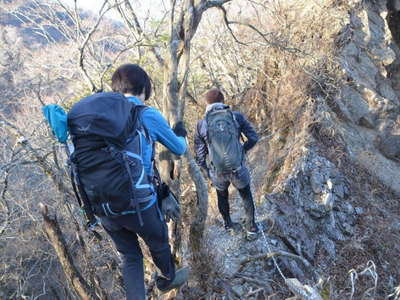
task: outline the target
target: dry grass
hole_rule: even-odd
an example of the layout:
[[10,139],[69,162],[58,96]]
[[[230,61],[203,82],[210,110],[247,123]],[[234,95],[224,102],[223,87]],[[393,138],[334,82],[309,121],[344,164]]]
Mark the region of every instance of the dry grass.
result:
[[[317,120],[316,108],[319,101],[323,101],[330,98],[338,90],[340,76],[335,54],[335,39],[341,28],[343,21],[346,17],[346,7],[338,6],[337,1],[271,1],[269,7],[271,17],[268,27],[274,42],[265,52],[265,64],[263,72],[259,77],[256,87],[249,95],[255,103],[266,104],[266,125],[268,133],[272,135],[268,160],[270,168],[265,187],[265,191],[271,191],[275,185],[289,173],[301,153],[297,153],[309,140],[309,130]],[[254,114],[263,109],[259,106],[254,108]]]
[[[384,186],[359,166],[344,158],[342,170],[346,177],[352,179],[352,195],[351,202],[354,207],[362,208],[363,212],[357,220],[355,233],[351,240],[339,245],[338,259],[330,270],[326,270],[332,278],[335,286],[335,292],[332,296],[333,300],[349,297],[351,290],[350,270],[360,273],[366,268],[370,261],[374,262],[377,276],[376,289],[370,290],[374,285],[373,278],[366,273],[358,277],[354,285],[354,299],[360,299],[369,293],[371,299],[382,299],[393,292],[394,285],[400,281],[400,273],[398,268],[400,240],[396,226],[400,212],[400,205],[398,199]],[[371,296],[371,292],[376,293],[376,296]]]
[[[358,216],[358,220],[355,226],[355,235],[349,240],[338,244],[338,260],[333,263],[332,269],[326,271],[332,278],[336,289],[331,299],[341,299],[348,298],[350,294],[351,273],[362,272],[371,261],[376,265],[377,285],[373,290],[375,296],[371,296],[371,277],[359,276],[355,285],[354,299],[380,299],[391,292],[394,284],[400,282],[400,273],[398,267],[400,244],[398,232],[398,216],[400,212],[400,205],[397,197],[385,186],[363,168],[349,159],[345,151],[345,146],[339,135],[332,132],[328,133],[315,126],[313,135],[320,142],[319,153],[323,155],[336,165],[349,181],[352,194],[348,200],[352,206],[362,209],[362,214]],[[322,253],[317,261],[324,261],[326,256]]]

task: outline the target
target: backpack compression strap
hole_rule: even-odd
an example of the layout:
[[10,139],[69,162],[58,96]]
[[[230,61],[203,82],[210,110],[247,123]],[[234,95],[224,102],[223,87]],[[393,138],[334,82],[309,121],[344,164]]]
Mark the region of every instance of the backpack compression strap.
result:
[[[133,202],[135,206],[136,211],[138,215],[140,226],[143,226],[143,219],[141,213],[139,202],[137,200],[135,195],[135,191],[133,190],[133,186],[130,184],[131,195]],[[125,155],[124,154],[123,158],[125,166],[127,170],[130,180],[131,183],[133,182],[133,178],[130,167],[128,163],[128,161]]]
[[84,190],[82,185],[74,163],[70,160],[70,174],[71,182],[75,196],[76,196],[78,203],[83,210],[88,221],[86,225],[89,230],[94,233],[94,234],[99,240],[103,240],[102,239],[101,235],[97,233],[94,229],[98,222],[98,221],[94,214],[89,200],[85,191]]

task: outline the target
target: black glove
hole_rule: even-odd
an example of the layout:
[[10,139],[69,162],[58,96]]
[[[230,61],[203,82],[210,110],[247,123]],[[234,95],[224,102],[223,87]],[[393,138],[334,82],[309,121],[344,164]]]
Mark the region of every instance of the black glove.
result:
[[173,129],[174,133],[178,136],[186,137],[187,136],[187,132],[184,125],[183,121],[178,121],[173,127]]
[[161,203],[164,198],[168,197],[169,193],[170,193],[169,186],[163,182],[157,187],[157,195],[158,201],[161,207]]
[[170,190],[168,186],[164,183],[162,183],[158,189],[157,193],[160,206],[162,214],[163,214],[167,223],[171,220],[176,221],[180,218],[180,207],[178,201],[177,201],[175,196]]
[[175,197],[175,196],[171,191],[169,195],[167,198],[162,199],[161,209],[162,212],[165,217],[166,222],[168,222],[172,220],[176,222],[180,217],[180,207],[178,202]]

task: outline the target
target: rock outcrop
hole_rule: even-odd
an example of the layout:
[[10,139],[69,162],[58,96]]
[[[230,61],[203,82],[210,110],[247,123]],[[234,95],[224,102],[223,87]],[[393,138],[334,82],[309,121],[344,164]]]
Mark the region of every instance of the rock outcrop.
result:
[[334,122],[340,127],[343,138],[346,142],[347,152],[352,159],[378,178],[388,187],[400,195],[400,178],[395,174],[399,174],[400,165],[390,160],[398,161],[400,143],[398,118],[400,110],[399,94],[396,88],[396,77],[398,73],[397,69],[399,48],[392,38],[391,31],[386,22],[388,12],[386,8],[386,1],[378,1],[364,4],[359,3],[351,13],[349,23],[340,36],[340,41],[345,41],[340,50],[340,61],[346,81],[337,97],[336,101],[340,109],[343,122]]
[[[350,269],[356,270],[371,263],[367,260],[386,268],[378,273],[383,282],[380,287],[375,284],[373,300],[387,296],[400,281],[400,273],[396,268],[396,255],[389,247],[397,248],[398,230],[391,227],[400,213],[400,207],[395,197],[400,196],[400,53],[396,33],[400,32],[399,1],[359,1],[348,2],[348,15],[343,15],[343,27],[336,37],[336,56],[338,63],[338,85],[335,93],[328,96],[314,95],[314,100],[306,105],[312,110],[312,120],[305,127],[297,144],[288,146],[295,139],[290,135],[282,139],[277,132],[270,141],[261,143],[249,159],[256,172],[254,190],[259,197],[257,203],[258,217],[266,230],[266,237],[253,242],[247,243],[236,237],[227,237],[215,226],[209,227],[208,238],[218,250],[215,254],[216,261],[221,262],[221,273],[227,278],[231,278],[233,294],[242,299],[253,299],[250,286],[257,287],[263,280],[264,297],[274,291],[267,279],[282,274],[287,277],[294,277],[328,295],[329,299],[343,299],[350,296],[350,285],[343,278],[332,284],[329,294],[322,286],[317,286],[317,277],[327,278],[331,274],[346,277]],[[285,251],[303,259],[310,264],[312,268],[301,260],[283,256],[276,259],[279,268],[270,260],[242,264],[242,257],[253,257],[273,251]],[[272,145],[280,143],[279,148],[292,149],[274,166],[260,166],[260,158],[275,155]],[[374,240],[388,247],[376,252]],[[363,250],[365,257],[360,258],[356,253]],[[259,180],[265,176],[271,178],[264,178],[264,188]],[[355,256],[346,257],[347,252]]]

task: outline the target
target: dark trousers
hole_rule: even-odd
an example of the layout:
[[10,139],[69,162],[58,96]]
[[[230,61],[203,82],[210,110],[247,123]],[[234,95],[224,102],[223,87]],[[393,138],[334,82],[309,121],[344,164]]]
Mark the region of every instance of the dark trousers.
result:
[[168,231],[167,226],[159,211],[157,203],[148,209],[142,212],[144,226],[140,226],[137,214],[123,216],[112,218],[106,217],[102,218],[102,223],[105,229],[114,242],[118,251],[122,256],[123,264],[122,268],[127,300],[145,300],[144,270],[143,265],[143,255],[138,240],[139,235],[149,248],[153,261],[160,271],[163,277],[171,279],[175,278],[175,268],[168,240]]
[[[243,202],[246,216],[246,226],[248,230],[256,226],[255,223],[255,210],[254,203],[251,191],[250,184],[241,189],[238,189],[240,195]],[[230,217],[229,196],[228,187],[224,190],[217,190],[218,207],[221,214],[226,224],[232,222]]]

